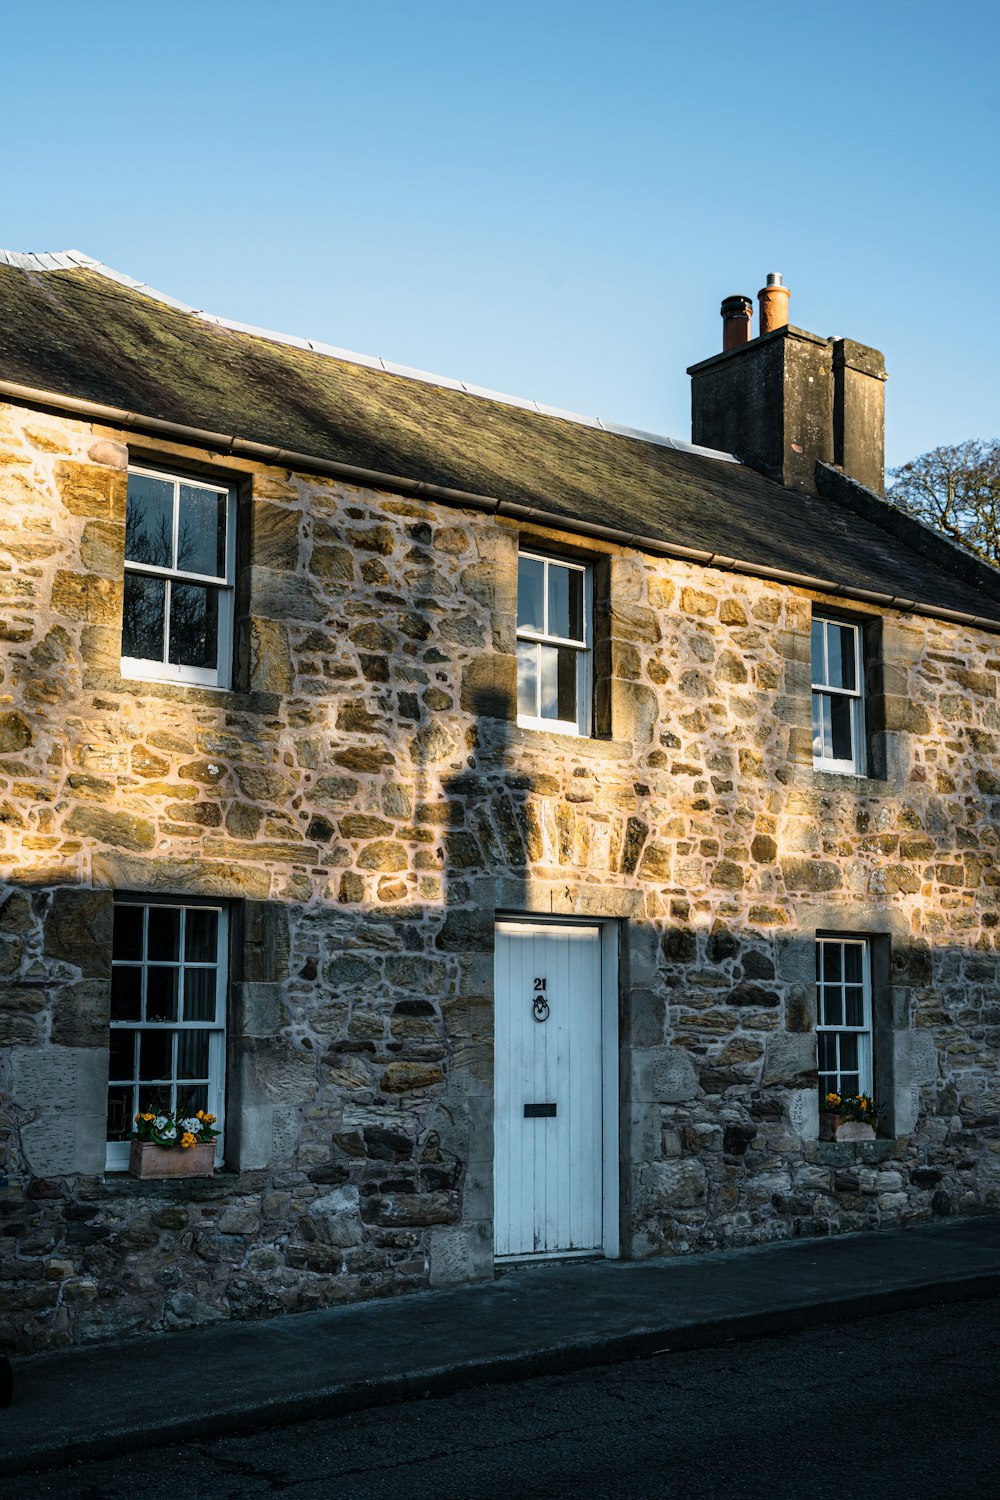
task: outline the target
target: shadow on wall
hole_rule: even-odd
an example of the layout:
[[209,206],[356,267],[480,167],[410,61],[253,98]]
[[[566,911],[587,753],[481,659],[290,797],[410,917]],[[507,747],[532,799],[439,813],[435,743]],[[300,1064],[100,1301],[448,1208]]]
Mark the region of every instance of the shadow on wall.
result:
[[[233,726],[244,736],[235,773],[221,759],[200,763],[205,805],[246,829],[245,864],[179,857],[137,847],[139,814],[97,804],[89,836],[108,841],[95,862],[95,889],[48,868],[41,881],[11,880],[0,908],[0,963],[4,971],[1,1133],[5,1176],[0,1203],[13,1253],[10,1317],[0,1336],[12,1350],[289,1310],[425,1285],[438,1265],[444,1281],[492,1273],[492,888],[486,884],[489,791],[478,777],[478,731],[473,719],[463,746],[424,709],[400,746],[345,746],[329,776],[317,776],[312,841],[276,900],[267,865],[289,857],[264,814],[251,834],[245,822],[251,792],[271,801],[282,790],[267,763],[274,750],[251,716]],[[232,917],[226,1083],[226,1170],[210,1182],[164,1185],[105,1174],[114,897],[222,900]],[[323,894],[310,900],[292,899],[305,862]],[[460,754],[468,764],[460,777],[443,776]],[[502,749],[489,774],[502,777]]]
[[[454,908],[299,908],[290,903],[242,902],[243,955],[233,985],[227,1170],[211,1181],[154,1185],[103,1174],[111,906],[107,892],[12,889],[0,909],[4,950],[21,945],[29,967],[6,985],[7,1056],[2,1126],[8,1179],[0,1194],[11,1276],[1,1336],[12,1350],[282,1312],[492,1273],[492,880],[473,868]],[[868,1147],[816,1141],[815,951],[812,932],[764,940],[759,932],[634,923],[624,925],[621,1008],[623,1204],[626,1252],[640,1255],[877,1226],[950,1211],[973,1212],[999,1204],[996,957],[973,949],[876,946],[873,956],[875,1092],[888,1107],[880,1139]]]
[[[997,957],[991,950],[915,944],[901,914],[875,905],[849,908],[872,942],[874,1089],[887,1106],[883,1138],[868,1149],[816,1142],[815,932],[842,929],[846,908],[803,898],[799,932],[756,929],[711,915],[667,916],[653,814],[625,818],[621,847],[599,879],[577,861],[569,822],[554,829],[558,859],[546,865],[538,774],[511,764],[510,700],[488,689],[466,706],[465,741],[413,691],[374,682],[372,703],[309,708],[306,737],[340,748],[318,755],[304,807],[294,807],[267,715],[231,715],[196,765],[205,793],[188,801],[187,831],[202,828],[239,856],[184,857],[180,832],[163,858],[145,833],[140,790],[127,811],[95,796],[80,834],[104,844],[94,861],[94,888],[41,876],[12,882],[0,913],[6,1184],[0,1195],[13,1269],[3,1340],[14,1350],[280,1312],[493,1274],[493,948],[496,911],[613,918],[621,924],[620,1007],[622,1214],[625,1252],[638,1255],[857,1228],[997,1204]],[[227,900],[232,911],[225,1171],[210,1182],[162,1186],[104,1174],[113,892]],[[407,727],[387,740],[383,693]],[[305,844],[292,843],[293,810],[307,827]]]

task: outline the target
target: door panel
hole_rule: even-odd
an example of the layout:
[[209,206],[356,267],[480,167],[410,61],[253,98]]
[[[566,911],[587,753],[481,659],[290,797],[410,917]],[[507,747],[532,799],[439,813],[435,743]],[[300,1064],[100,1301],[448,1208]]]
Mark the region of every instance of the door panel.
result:
[[564,926],[507,922],[498,925],[496,940],[495,1228],[497,1256],[537,1255],[601,1249],[603,1225],[602,931],[598,926]]

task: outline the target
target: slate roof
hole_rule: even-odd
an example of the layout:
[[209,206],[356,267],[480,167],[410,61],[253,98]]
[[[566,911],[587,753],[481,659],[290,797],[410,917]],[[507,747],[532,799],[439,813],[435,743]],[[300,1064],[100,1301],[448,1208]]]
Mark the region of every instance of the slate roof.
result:
[[532,509],[586,528],[609,527],[639,538],[737,560],[750,571],[802,574],[856,594],[860,591],[1000,624],[1000,575],[857,486],[831,485],[822,499],[786,489],[732,460],[649,434],[639,434],[446,381],[210,318],[72,252],[40,257],[0,252],[0,382],[96,403],[297,453]]

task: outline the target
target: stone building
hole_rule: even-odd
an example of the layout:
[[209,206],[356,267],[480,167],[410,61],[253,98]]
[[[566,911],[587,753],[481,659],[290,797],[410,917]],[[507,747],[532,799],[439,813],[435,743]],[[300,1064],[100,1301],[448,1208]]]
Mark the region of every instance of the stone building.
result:
[[[749,301],[726,299],[724,352],[692,367],[695,448],[206,316],[77,254],[0,256],[0,964],[3,1342],[18,1350],[283,1311],[493,1276],[497,1261],[542,1253],[647,1256],[894,1225],[1000,1203],[998,924],[1000,577],[881,500],[883,363],[876,351],[788,326],[777,279],[761,293],[765,331],[749,339]],[[139,1182],[125,1171],[134,1108],[212,1108],[224,1126],[216,1176],[187,1182]],[[873,1089],[885,1109],[873,1143],[818,1140],[819,1088]]]

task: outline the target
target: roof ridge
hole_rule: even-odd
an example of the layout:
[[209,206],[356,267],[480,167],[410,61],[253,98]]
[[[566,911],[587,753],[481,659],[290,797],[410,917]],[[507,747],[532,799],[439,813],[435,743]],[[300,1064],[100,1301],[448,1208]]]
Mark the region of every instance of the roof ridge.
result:
[[221,328],[261,338],[388,374],[548,416],[648,444],[739,465],[740,460],[733,454],[558,408],[534,400],[496,391],[324,343],[251,325],[209,313],[153,288],[147,283],[120,272],[78,250],[54,252],[19,252],[0,249],[0,264],[28,271],[87,270],[181,312]]

